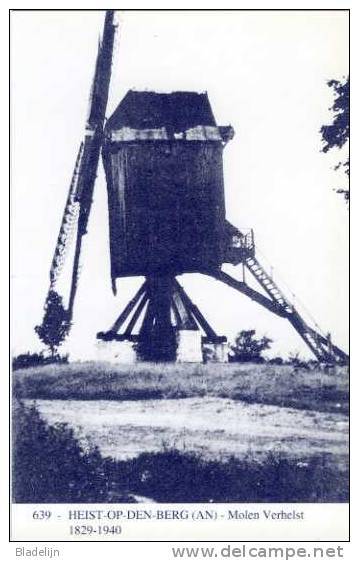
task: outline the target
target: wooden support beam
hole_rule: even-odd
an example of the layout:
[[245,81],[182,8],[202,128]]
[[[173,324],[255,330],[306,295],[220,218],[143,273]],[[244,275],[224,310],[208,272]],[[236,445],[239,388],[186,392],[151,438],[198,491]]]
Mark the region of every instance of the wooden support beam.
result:
[[146,290],[147,286],[147,281],[145,281],[133,298],[132,298],[123,311],[112,326],[110,331],[117,332],[129,316],[136,305],[140,299],[142,295]]
[[184,300],[181,294],[176,287],[174,287],[173,296],[173,307],[176,316],[176,309],[178,314],[179,318],[177,322],[180,329],[198,330],[198,326],[192,314],[191,310]]
[[145,315],[142,325],[140,329],[140,335],[141,337],[149,335],[152,329],[153,324],[154,320],[154,306],[152,300],[149,300],[149,301]]
[[175,286],[177,290],[178,290],[180,294],[182,299],[188,307],[195,318],[206,334],[209,339],[216,339],[217,335],[216,333],[209,324],[204,317],[200,311],[197,307],[191,300],[177,280],[175,278]]
[[139,303],[125,331],[125,336],[127,336],[131,335],[134,328],[145,306],[148,301],[148,294],[145,292],[142,297],[142,298]]
[[328,347],[328,351],[331,347],[333,354],[334,354],[339,358],[344,361],[348,362],[349,360],[349,356],[343,351],[326,338],[321,335],[321,334],[314,331],[313,329],[309,328],[312,332],[316,334],[316,336],[320,342],[324,345]]
[[237,280],[232,277],[226,273],[222,271],[216,271],[209,274],[218,280],[223,282],[233,288],[241,292],[266,308],[277,315],[281,317],[288,318],[289,314],[280,306],[265,296],[248,286],[247,284]]
[[171,301],[172,307],[172,309],[174,313],[176,325],[179,330],[182,326],[182,321],[181,316],[177,307],[175,300],[172,297],[172,303]]
[[295,313],[288,317],[288,319],[294,328],[304,341],[317,359],[319,361],[325,361],[329,358],[326,352],[321,346],[317,344],[313,344],[309,335],[309,329],[303,321],[298,314]]

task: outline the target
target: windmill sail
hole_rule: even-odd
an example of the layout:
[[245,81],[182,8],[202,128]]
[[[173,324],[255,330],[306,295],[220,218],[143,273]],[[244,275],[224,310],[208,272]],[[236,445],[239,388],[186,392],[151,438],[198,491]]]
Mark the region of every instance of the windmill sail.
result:
[[[89,108],[84,137],[79,150],[58,237],[53,259],[50,270],[50,287],[45,304],[45,316],[51,314],[51,309],[48,305],[50,297],[56,290],[57,281],[61,272],[70,243],[76,230],[76,237],[68,304],[63,310],[64,321],[67,325],[67,333],[71,324],[78,281],[82,241],[87,229],[102,142],[105,117],[109,91],[115,30],[114,19],[114,10],[107,10],[105,17],[103,36],[99,44],[94,77],[91,88]],[[47,323],[51,322],[49,317],[44,318],[43,326],[46,318]]]

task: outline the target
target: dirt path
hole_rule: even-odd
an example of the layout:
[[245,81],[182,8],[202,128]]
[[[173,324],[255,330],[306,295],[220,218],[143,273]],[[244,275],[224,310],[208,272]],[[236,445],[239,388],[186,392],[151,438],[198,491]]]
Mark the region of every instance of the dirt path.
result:
[[161,451],[165,447],[175,447],[181,450],[195,450],[207,458],[223,458],[233,455],[240,457],[250,453],[259,456],[272,450],[300,458],[319,453],[329,453],[335,456],[339,464],[345,464],[348,450],[348,418],[340,413],[325,413],[258,404],[249,404],[222,398],[190,398],[178,400],[113,401],[84,401],[36,400],[40,413],[49,423],[64,422],[69,424],[84,444],[88,441],[98,446],[103,455],[121,459],[133,457],[145,451]]

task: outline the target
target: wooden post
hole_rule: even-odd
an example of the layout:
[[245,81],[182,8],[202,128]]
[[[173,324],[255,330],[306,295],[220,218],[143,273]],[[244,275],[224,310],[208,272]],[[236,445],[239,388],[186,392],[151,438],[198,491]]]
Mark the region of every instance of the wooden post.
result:
[[144,320],[140,330],[140,334],[138,348],[138,353],[143,360],[158,361],[168,361],[175,360],[176,350],[176,343],[174,327],[172,325],[171,314],[174,280],[172,276],[164,275],[155,275],[146,278],[147,290],[147,294],[149,301]]

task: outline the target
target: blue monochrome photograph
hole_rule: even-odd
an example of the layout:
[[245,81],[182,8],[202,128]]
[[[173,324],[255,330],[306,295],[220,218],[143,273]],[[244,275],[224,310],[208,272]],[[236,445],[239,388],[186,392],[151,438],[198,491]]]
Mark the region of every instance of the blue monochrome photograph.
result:
[[12,52],[12,218],[13,236],[12,303],[12,504],[234,504],[244,511],[247,504],[349,503],[348,219],[349,211],[349,10],[118,10],[14,10],[11,16]]

